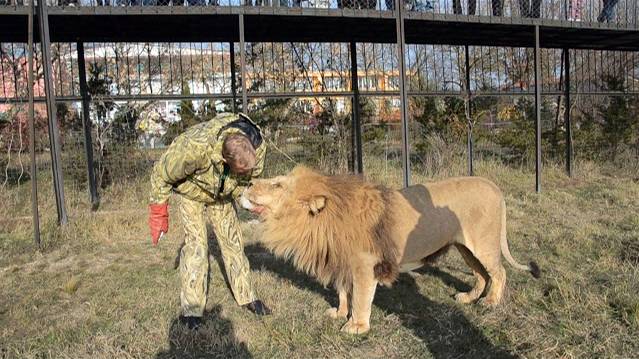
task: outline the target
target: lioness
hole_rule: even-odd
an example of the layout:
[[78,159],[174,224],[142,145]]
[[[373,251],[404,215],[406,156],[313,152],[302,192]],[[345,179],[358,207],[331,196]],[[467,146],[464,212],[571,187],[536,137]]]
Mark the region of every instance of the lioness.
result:
[[454,178],[443,181],[411,186],[400,191],[393,190],[368,183],[355,176],[326,176],[302,166],[295,168],[289,175],[255,181],[244,193],[240,200],[242,207],[260,215],[263,221],[263,235],[260,240],[275,255],[291,260],[297,268],[315,277],[324,285],[333,284],[339,294],[339,307],[327,309],[327,314],[334,318],[347,318],[349,311],[347,295],[351,294],[352,316],[342,328],[345,332],[359,334],[368,331],[372,302],[377,284],[389,285],[396,280],[399,272],[412,270],[422,266],[427,259],[440,253],[453,244],[476,275],[476,283],[470,292],[456,294],[456,300],[462,303],[470,303],[480,298],[490,278],[491,284],[483,303],[495,305],[500,302],[505,288],[506,274],[501,262],[501,254],[516,268],[529,271],[537,278],[540,271],[533,261],[528,266],[517,263],[511,256],[506,237],[506,210],[504,198],[498,187],[490,181],[478,177]]

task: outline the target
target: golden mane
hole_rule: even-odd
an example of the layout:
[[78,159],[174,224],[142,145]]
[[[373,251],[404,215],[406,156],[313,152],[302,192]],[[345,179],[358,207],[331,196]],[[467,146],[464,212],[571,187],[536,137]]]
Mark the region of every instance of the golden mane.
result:
[[[398,277],[397,248],[388,234],[388,229],[391,224],[389,212],[391,197],[388,189],[365,182],[359,177],[350,175],[326,176],[305,167],[297,167],[287,176],[291,182],[279,211],[266,219],[263,236],[263,244],[276,255],[288,259],[299,269],[316,278],[325,286],[332,283],[338,288],[349,288],[352,282],[351,267],[352,257],[359,253],[369,253],[374,255],[380,260],[375,267],[375,276],[382,284],[389,285]],[[309,204],[317,198],[321,198],[321,210],[309,210]]]

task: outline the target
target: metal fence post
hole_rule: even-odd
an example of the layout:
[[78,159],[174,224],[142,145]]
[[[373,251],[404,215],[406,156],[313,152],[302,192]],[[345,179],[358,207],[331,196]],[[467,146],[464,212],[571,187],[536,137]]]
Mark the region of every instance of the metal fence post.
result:
[[350,45],[351,69],[351,89],[353,93],[352,108],[352,127],[354,143],[353,153],[354,155],[354,169],[357,174],[362,174],[363,172],[362,143],[361,134],[360,105],[360,97],[358,81],[357,51],[355,42],[351,42]]
[[401,108],[400,107],[402,130],[402,154],[403,176],[403,184],[405,188],[410,185],[410,158],[408,132],[408,99],[405,81],[405,60],[404,56],[405,52],[404,20],[402,0],[395,0],[396,22],[397,47],[398,55],[399,79],[400,90]]
[[470,176],[474,176],[473,149],[473,140],[472,133],[473,129],[472,118],[472,108],[471,110],[472,102],[472,97],[470,86],[470,71],[469,50],[469,46],[465,44],[465,72],[466,100],[466,104],[465,109],[468,128],[467,140],[468,156],[468,170]]
[[82,107],[83,113],[82,120],[84,136],[84,141],[85,153],[87,164],[87,174],[91,207],[93,211],[97,210],[99,206],[99,199],[97,191],[96,179],[94,169],[93,149],[91,133],[90,106],[90,100],[86,76],[86,68],[83,42],[77,42],[76,45],[77,49],[79,81],[82,101]]
[[541,193],[541,79],[540,56],[540,32],[539,25],[535,25],[535,37],[534,60],[535,93],[535,131],[536,165],[536,192]]
[[237,87],[236,80],[235,57],[235,50],[234,43],[232,40],[230,43],[230,54],[231,76],[231,80],[232,102],[232,112],[237,114]]
[[245,52],[244,15],[239,13],[239,23],[240,61],[240,65],[242,88],[242,112],[248,113],[247,87],[247,82],[246,70],[245,66],[246,66]]
[[42,49],[43,71],[45,86],[46,103],[48,119],[48,123],[53,180],[56,202],[58,219],[58,223],[62,225],[68,223],[67,210],[66,212],[62,170],[61,167],[61,154],[58,125],[56,114],[56,108],[55,93],[52,80],[53,75],[51,61],[51,48],[47,7],[44,1],[37,1],[40,36],[40,41]]
[[41,244],[40,235],[38,200],[37,185],[37,171],[35,151],[35,134],[34,111],[34,66],[33,62],[34,56],[34,36],[33,32],[34,24],[34,11],[33,0],[29,4],[28,27],[28,98],[28,115],[29,137],[30,162],[31,180],[31,193],[33,224],[33,233],[35,245],[39,248]]
[[570,77],[570,53],[569,49],[564,49],[565,86],[565,107],[564,118],[566,149],[566,170],[570,178],[573,176],[573,151],[572,136],[571,113],[571,107],[570,88],[571,84]]

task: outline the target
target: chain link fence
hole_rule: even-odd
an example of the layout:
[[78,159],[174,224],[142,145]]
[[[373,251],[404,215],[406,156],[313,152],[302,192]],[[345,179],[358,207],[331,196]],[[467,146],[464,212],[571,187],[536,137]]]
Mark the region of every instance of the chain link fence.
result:
[[[239,72],[239,44],[214,44],[103,43],[86,45],[87,88],[91,97],[88,107],[94,171],[101,211],[130,211],[136,215],[145,215],[150,169],[172,139],[190,125],[213,118],[217,113],[242,110],[241,89],[247,87],[248,106],[245,111],[262,127],[269,146],[265,177],[285,173],[297,164],[306,164],[332,174],[352,171],[358,158],[354,140],[353,79],[357,77],[364,175],[371,180],[397,188],[402,186],[402,144],[396,47],[383,44],[357,44],[357,74],[351,73],[349,44],[294,44],[248,43],[246,49],[247,69],[244,79]],[[465,77],[465,49],[458,46],[410,45],[406,52],[411,182],[468,174],[468,130],[472,129],[475,166],[480,173],[492,162],[529,170],[533,179],[535,158],[533,72],[530,49],[469,47],[469,82]],[[575,158],[579,161],[596,161],[627,169],[629,174],[639,169],[639,62],[635,53],[571,50],[571,112]],[[30,231],[30,190],[31,180],[26,89],[26,46],[4,43],[0,45],[2,60],[0,97],[0,168],[1,232]],[[55,44],[53,68],[57,101],[56,110],[61,136],[61,154],[66,204],[72,218],[91,211],[87,175],[88,171],[76,44]],[[542,50],[543,95],[541,104],[543,160],[548,164],[563,165],[566,143],[563,53],[557,50]],[[56,214],[51,173],[51,158],[45,103],[37,101],[35,115],[36,162],[40,209],[44,223],[54,223]],[[36,50],[36,99],[44,96],[40,56]],[[466,116],[467,105],[471,112],[470,120]],[[467,98],[467,82],[472,96]]]

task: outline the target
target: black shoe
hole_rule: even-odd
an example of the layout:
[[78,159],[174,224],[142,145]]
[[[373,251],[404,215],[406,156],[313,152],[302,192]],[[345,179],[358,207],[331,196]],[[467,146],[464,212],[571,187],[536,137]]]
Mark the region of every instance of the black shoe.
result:
[[265,315],[269,315],[273,312],[260,300],[256,300],[243,306],[245,307],[252,312],[257,315],[263,316]]
[[188,328],[188,329],[193,330],[198,330],[202,324],[202,319],[201,317],[189,316],[180,316],[179,319],[180,323]]

